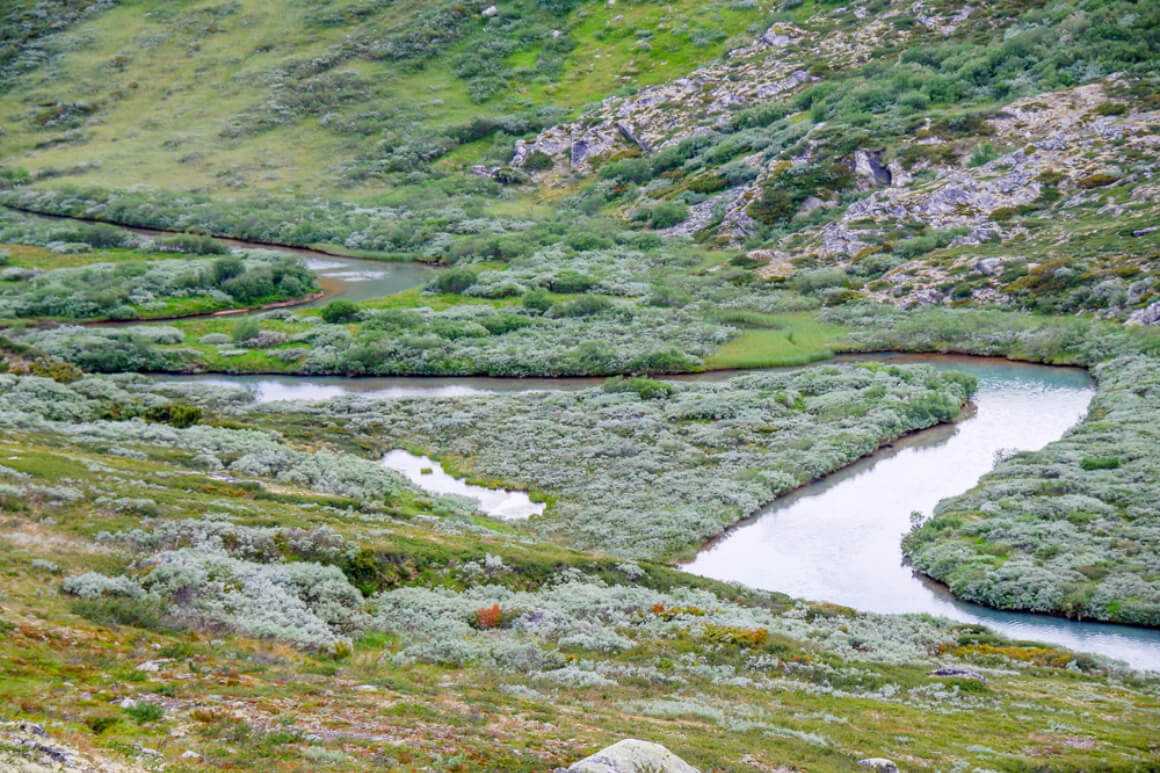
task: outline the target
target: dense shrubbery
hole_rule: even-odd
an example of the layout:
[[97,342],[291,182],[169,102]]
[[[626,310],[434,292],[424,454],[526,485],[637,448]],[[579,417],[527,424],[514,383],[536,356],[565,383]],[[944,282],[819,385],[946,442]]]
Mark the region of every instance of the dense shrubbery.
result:
[[337,299],[327,304],[319,314],[325,322],[334,324],[352,321],[359,314],[359,307],[354,302],[344,299]]
[[[601,375],[690,371],[700,366],[704,357],[738,332],[699,306],[678,300],[695,296],[723,308],[772,311],[810,307],[811,302],[795,297],[789,307],[791,293],[735,283],[727,271],[688,278],[682,270],[696,257],[677,248],[645,251],[624,248],[572,250],[559,245],[512,257],[505,269],[463,266],[437,276],[435,289],[459,289],[470,298],[521,298],[521,306],[499,309],[465,301],[443,311],[362,308],[354,330],[291,320],[285,339],[275,345],[309,350],[294,366],[299,373],[362,375],[378,374]],[[90,350],[114,346],[97,342],[105,331],[29,330],[22,335],[29,341],[65,358]],[[187,349],[150,351],[149,369],[188,369],[199,356]],[[672,276],[659,291],[654,283],[659,271]],[[99,357],[84,355],[97,370]],[[660,303],[658,292],[670,300]],[[282,350],[270,348],[271,357]]]
[[313,346],[301,367],[302,372],[357,375],[418,373],[423,374],[556,375],[600,375],[625,372],[679,372],[694,369],[715,340],[724,340],[716,326],[701,322],[695,315],[672,315],[615,304],[603,297],[583,295],[570,302],[551,305],[551,315],[498,311],[486,306],[459,306],[444,312],[390,310],[364,314],[364,320],[354,336],[328,326],[319,326],[290,338]]
[[1137,354],[1160,355],[1160,331],[1143,326],[1132,327],[1078,316],[1060,317],[1023,313],[961,309],[942,309],[905,311],[888,306],[856,304],[825,310],[821,318],[855,328],[849,339],[849,349],[868,351],[951,352],[1003,357],[1054,364],[1090,366],[1120,356]]
[[[369,460],[325,451],[310,452],[291,448],[271,433],[191,423],[201,417],[200,407],[189,404],[195,400],[222,405],[244,398],[244,393],[228,389],[223,395],[207,395],[203,385],[190,390],[177,399],[166,395],[172,389],[153,386],[147,379],[88,377],[67,386],[45,378],[0,375],[0,426],[51,431],[87,442],[124,446],[143,445],[197,456],[200,464],[213,470],[227,469],[238,475],[276,479],[282,483],[351,498],[370,505],[395,498],[410,486],[397,474]],[[438,512],[460,512],[458,505],[434,503]]]
[[541,529],[565,534],[582,545],[624,555],[657,556],[690,549],[781,493],[851,462],[905,432],[954,418],[974,385],[969,380],[923,367],[829,367],[742,376],[719,385],[659,383],[645,379],[613,380],[604,388],[572,393],[532,393],[446,400],[368,401],[350,397],[324,405],[284,404],[269,409],[342,416],[348,429],[389,437],[399,446],[427,448],[474,475],[551,493],[557,499]]
[[41,273],[32,278],[0,289],[0,318],[53,317],[67,319],[128,319],[164,316],[171,311],[175,299],[205,299],[205,303],[189,310],[200,311],[300,297],[316,289],[313,275],[296,259],[273,255],[249,254],[209,260],[163,260],[96,263],[74,268],[60,268]]
[[156,244],[159,249],[192,254],[203,255],[226,254],[230,251],[227,245],[209,236],[189,233],[157,240]]

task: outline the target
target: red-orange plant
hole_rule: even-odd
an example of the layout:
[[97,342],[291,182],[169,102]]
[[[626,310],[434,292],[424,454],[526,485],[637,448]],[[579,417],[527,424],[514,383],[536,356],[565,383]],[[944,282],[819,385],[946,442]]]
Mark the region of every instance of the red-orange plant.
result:
[[500,605],[496,604],[489,608],[481,608],[476,611],[476,620],[477,628],[481,629],[488,629],[497,627],[501,624],[502,618],[502,613]]

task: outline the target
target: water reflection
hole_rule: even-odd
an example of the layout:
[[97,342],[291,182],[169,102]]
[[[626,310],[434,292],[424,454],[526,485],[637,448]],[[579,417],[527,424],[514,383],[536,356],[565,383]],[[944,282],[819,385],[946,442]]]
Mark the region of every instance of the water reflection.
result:
[[494,489],[469,484],[448,474],[438,462],[428,457],[415,455],[399,448],[386,453],[382,461],[383,466],[401,473],[410,481],[428,492],[444,495],[450,494],[463,496],[477,500],[481,512],[501,520],[521,520],[543,512],[546,504],[533,502],[525,492]]
[[965,358],[938,358],[937,365],[972,372],[979,380],[979,390],[973,400],[976,410],[962,421],[903,439],[887,450],[776,501],[757,516],[713,543],[683,569],[700,575],[874,612],[893,613],[925,612],[967,622],[979,622],[1015,638],[1038,640],[1124,659],[1137,667],[1160,670],[1160,632],[1121,626],[1080,623],[1039,615],[1009,613],[956,601],[941,586],[920,580],[903,562],[899,539],[909,528],[913,510],[928,516],[940,499],[966,491],[993,465],[997,453],[1040,448],[1056,439],[1083,416],[1094,391],[1083,371]]
[[[1136,667],[1160,670],[1160,631],[1094,623],[1080,623],[1039,615],[1003,612],[955,600],[942,587],[919,578],[901,562],[900,537],[908,530],[912,511],[929,514],[939,500],[969,490],[994,464],[996,453],[1039,448],[1056,439],[1083,416],[1094,391],[1085,371],[978,358],[935,355],[879,355],[838,358],[842,360],[888,359],[893,362],[924,362],[974,373],[980,382],[973,412],[954,425],[938,427],[898,441],[893,447],[776,501],[756,517],[728,533],[683,568],[694,573],[815,600],[834,602],[873,612],[926,613],[987,625],[1012,637],[1035,640],[1123,659]],[[262,376],[209,376],[169,379],[238,385],[253,389],[258,402],[291,399],[324,400],[352,392],[375,398],[416,397],[449,397],[494,392],[578,389],[602,384],[604,379],[514,379],[475,377],[425,378],[394,377],[353,379]],[[721,372],[674,378],[691,381],[720,381],[740,373]]]
[[308,256],[305,260],[306,266],[317,274],[321,283],[328,291],[325,298],[304,306],[324,305],[337,298],[341,298],[357,302],[386,296],[425,284],[432,269],[416,263],[378,261],[350,258]]

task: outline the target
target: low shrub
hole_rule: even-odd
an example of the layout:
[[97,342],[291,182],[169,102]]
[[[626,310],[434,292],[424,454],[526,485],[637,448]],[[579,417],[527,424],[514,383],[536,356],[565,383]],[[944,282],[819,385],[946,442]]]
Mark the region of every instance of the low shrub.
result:
[[328,303],[320,312],[320,316],[328,323],[335,324],[348,322],[354,319],[359,314],[359,308],[357,304],[347,299],[337,299]]

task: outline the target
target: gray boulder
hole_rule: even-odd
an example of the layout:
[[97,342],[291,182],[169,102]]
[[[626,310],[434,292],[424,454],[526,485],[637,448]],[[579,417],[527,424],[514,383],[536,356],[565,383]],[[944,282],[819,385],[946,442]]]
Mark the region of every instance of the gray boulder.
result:
[[858,761],[859,765],[881,773],[899,773],[899,769],[893,761],[883,758],[867,758]]
[[1132,313],[1127,321],[1127,325],[1154,325],[1160,322],[1160,301],[1151,304],[1145,308],[1137,310]]
[[971,670],[958,668],[946,667],[948,668],[940,668],[930,673],[929,676],[948,677],[953,677],[973,679],[985,683],[986,679],[979,673]]
[[695,769],[660,744],[634,739],[625,739],[563,769],[563,773],[647,773],[700,773]]
[[985,258],[976,262],[974,269],[976,272],[989,276],[994,275],[997,271],[1001,263],[1000,258]]

